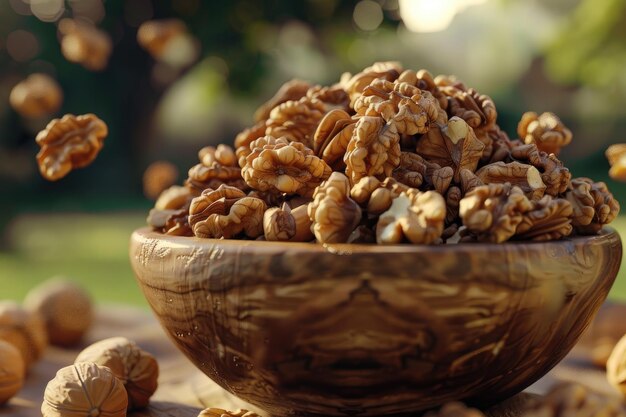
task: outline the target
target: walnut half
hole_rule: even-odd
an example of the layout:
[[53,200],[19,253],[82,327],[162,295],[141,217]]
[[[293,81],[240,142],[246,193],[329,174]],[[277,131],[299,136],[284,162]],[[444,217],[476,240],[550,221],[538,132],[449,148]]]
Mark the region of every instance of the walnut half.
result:
[[266,208],[266,204],[263,200],[253,197],[249,197],[242,191],[237,188],[225,185],[221,185],[217,190],[208,189],[203,191],[201,195],[192,200],[189,211],[189,223],[196,236],[206,238],[232,238],[242,233],[251,238],[255,238],[263,234],[263,214]]
[[391,206],[388,211],[381,214],[376,227],[376,233],[377,243],[389,244],[394,243],[400,243],[406,240],[412,243],[421,244],[428,244],[436,242],[440,237],[443,231],[446,214],[446,206],[444,198],[438,193],[434,191],[428,191],[424,193],[418,192],[403,192],[393,199]]
[[317,188],[313,196],[313,200],[308,207],[308,213],[312,223],[312,229],[318,242],[323,243],[339,243],[346,242],[351,233],[360,222],[362,213],[358,204],[350,198],[350,182],[346,176],[338,172],[333,172],[330,177]]

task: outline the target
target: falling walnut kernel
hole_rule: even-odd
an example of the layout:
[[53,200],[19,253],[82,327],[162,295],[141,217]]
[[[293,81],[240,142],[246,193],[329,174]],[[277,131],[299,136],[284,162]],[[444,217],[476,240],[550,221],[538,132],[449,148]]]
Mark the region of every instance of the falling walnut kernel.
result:
[[100,71],[106,68],[112,49],[112,42],[110,36],[105,32],[99,29],[92,24],[86,21],[64,18],[58,23],[58,29],[61,35],[61,49],[64,56],[68,61],[80,64],[88,70],[96,71]]
[[243,409],[239,409],[235,411],[228,411],[223,409],[215,408],[208,408],[202,411],[201,411],[198,417],[260,417],[259,415],[253,412]]
[[148,199],[156,200],[161,194],[165,190],[174,185],[178,177],[178,169],[171,163],[164,161],[155,161],[148,166],[144,172],[143,179],[143,188],[144,194]]
[[391,176],[392,170],[399,165],[401,152],[399,142],[400,137],[394,123],[385,124],[384,120],[380,117],[364,116],[358,120],[344,156],[346,167],[345,174],[355,183],[365,176],[376,176],[380,175]]
[[47,281],[30,290],[25,298],[24,305],[26,309],[37,313],[43,318],[50,344],[63,347],[73,346],[80,342],[91,326],[93,319],[93,308],[90,296],[81,286],[66,279],[55,278]]
[[109,369],[123,384],[128,394],[128,410],[140,409],[147,406],[150,398],[157,389],[159,369],[156,359],[149,353],[141,349],[133,342],[123,337],[105,339],[91,345],[79,353],[75,360],[75,365],[78,366],[82,363],[95,364]]
[[580,384],[568,382],[570,383],[561,383],[551,388],[548,393],[536,401],[531,402],[522,410],[521,417],[568,417],[572,416],[585,417],[596,417],[600,416],[611,417],[626,417],[626,411],[620,401],[616,398],[593,391],[589,388]]
[[349,180],[345,175],[338,172],[333,172],[327,180],[317,187],[313,195],[313,200],[308,207],[308,211],[309,217],[312,223],[312,230],[316,238],[319,243],[339,243],[346,242],[351,233],[360,222],[362,213],[358,204],[350,198],[350,184]]
[[605,152],[607,158],[611,167],[609,171],[609,176],[613,179],[617,181],[626,181],[626,144],[614,144],[609,146]]
[[266,122],[266,129],[265,134],[270,136],[287,138],[291,142],[299,142],[308,147],[313,147],[313,138],[318,125],[326,112],[326,108],[322,102],[318,100],[312,100],[306,97],[296,101],[292,100],[283,103],[274,108],[270,113],[270,117]]
[[573,213],[572,205],[565,199],[556,199],[548,195],[546,195],[538,201],[533,201],[533,208],[523,215],[523,219],[517,227],[515,237],[519,239],[525,239],[537,241],[541,241],[556,240],[568,236],[572,233],[571,217]]
[[518,226],[523,221],[523,215],[533,208],[532,204],[521,189],[508,183],[490,184],[477,187],[465,195],[459,204],[459,214],[468,231],[476,235],[479,241],[501,243],[511,238],[515,233]]
[[184,22],[178,19],[161,19],[147,21],[141,24],[137,32],[137,42],[142,48],[149,52],[152,57],[156,59],[161,59],[172,40],[177,37],[187,33],[187,28]]
[[460,169],[468,169],[474,172],[482,155],[484,146],[476,137],[471,127],[464,121],[457,117],[452,117],[445,126],[438,126],[431,129],[418,141],[416,152],[424,158],[441,166],[451,166],[454,170],[454,181],[459,182]]
[[312,86],[309,82],[296,79],[293,79],[283,84],[279,89],[274,96],[260,106],[256,111],[254,115],[254,120],[257,122],[264,122],[270,117],[270,113],[274,108],[283,103],[289,101],[296,101],[307,95],[307,93]]
[[127,416],[128,395],[121,381],[106,367],[90,363],[78,363],[60,369],[54,378],[48,383],[45,390],[41,411],[43,417],[93,416],[122,417]]
[[27,368],[30,368],[34,363],[40,359],[48,343],[46,328],[43,319],[38,313],[29,311],[24,308],[17,303],[12,301],[0,301],[0,339],[8,342],[15,346],[21,353]]
[[590,178],[580,178],[572,179],[569,189],[565,194],[565,198],[570,202],[573,208],[572,224],[577,232],[586,235],[591,234],[595,234],[600,231],[603,226],[613,221],[620,211],[620,206],[613,196],[608,190],[605,183],[601,182],[593,182]]
[[546,112],[539,115],[534,112],[525,112],[517,126],[517,132],[522,141],[527,144],[533,143],[536,144],[538,149],[549,154],[552,153],[558,155],[561,149],[569,144],[572,139],[572,133],[562,122],[556,115],[550,112]]
[[0,339],[0,406],[9,401],[23,386],[25,378],[25,366],[24,361],[20,352],[17,348],[8,342]]
[[9,99],[12,108],[25,118],[39,118],[57,112],[61,106],[63,98],[63,92],[57,81],[48,75],[40,73],[34,73],[15,85],[11,91]]
[[544,196],[546,185],[542,182],[541,174],[534,166],[517,162],[506,163],[502,162],[496,162],[485,166],[475,172],[476,177],[482,182],[486,184],[499,183],[503,183],[507,182],[522,189],[528,198],[532,200],[537,200]]
[[108,132],[107,125],[94,114],[89,114],[78,116],[68,114],[59,119],[54,119],[37,135],[36,140],[41,149],[36,156],[42,176],[48,180],[55,181],[65,177],[72,169],[86,167],[94,160],[101,149]]
[[425,133],[435,123],[443,124],[448,120],[445,113],[431,94],[407,83],[394,83],[381,79],[374,79],[371,84],[364,89],[361,95],[354,104],[354,109],[359,116],[381,116],[387,123],[394,122],[399,133],[411,135]]
[[255,141],[250,144],[251,153],[246,157],[242,172],[243,178],[250,187],[260,191],[269,191],[306,196],[312,195],[313,191],[321,182],[329,177],[332,171],[330,167],[322,160],[314,155],[313,151],[301,143],[297,142],[290,142],[285,138],[275,138],[268,135]]
[[246,196],[244,192],[237,188],[221,184],[217,190],[205,189],[200,196],[193,199],[189,209],[189,223],[195,235],[199,237],[210,238],[233,238],[242,233],[251,238],[255,238],[263,234],[263,214],[267,208],[264,201],[260,199]]
[[404,192],[394,198],[389,210],[380,215],[376,228],[377,243],[385,244],[400,243],[406,240],[416,244],[430,244],[436,242],[443,232],[446,213],[445,199],[438,193],[434,191],[428,191],[424,193],[418,192]]

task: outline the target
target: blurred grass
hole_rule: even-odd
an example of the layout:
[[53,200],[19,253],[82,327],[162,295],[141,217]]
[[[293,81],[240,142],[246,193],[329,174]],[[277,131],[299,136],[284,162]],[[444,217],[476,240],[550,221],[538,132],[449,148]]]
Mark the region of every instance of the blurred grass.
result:
[[[142,306],[147,305],[136,283],[128,261],[128,243],[131,232],[135,229],[144,225],[145,213],[141,212],[137,213],[96,214],[41,214],[21,215],[11,223],[8,230],[11,247],[0,251],[0,298],[22,299],[29,289],[38,283],[52,276],[63,275],[71,278],[87,287],[98,302],[107,303],[121,303]],[[621,270],[611,293],[610,298],[626,300],[626,270],[623,259]],[[618,218],[612,225],[626,237],[626,216]]]
[[145,224],[145,213],[90,214],[35,214],[18,216],[8,227],[10,247],[0,251],[0,298],[22,299],[29,289],[38,283],[56,275],[62,275],[70,278],[85,286],[99,303],[120,303],[147,306],[135,281],[128,259],[128,244],[130,235],[133,230]]

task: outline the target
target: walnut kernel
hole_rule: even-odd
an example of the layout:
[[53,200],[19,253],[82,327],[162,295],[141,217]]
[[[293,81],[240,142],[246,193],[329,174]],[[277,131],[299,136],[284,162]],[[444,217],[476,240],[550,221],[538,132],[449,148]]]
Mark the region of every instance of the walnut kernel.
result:
[[9,99],[12,108],[24,117],[31,118],[39,118],[57,112],[61,106],[63,98],[63,92],[57,81],[48,75],[40,73],[36,73],[29,76],[24,80],[15,85],[11,91]]
[[264,201],[258,198],[246,196],[244,192],[239,189],[225,185],[221,185],[217,190],[208,189],[202,192],[200,196],[193,199],[189,209],[189,223],[197,237],[214,238],[232,238],[242,233],[251,238],[255,238],[263,234],[263,214],[267,208]]
[[59,119],[54,119],[36,136],[36,142],[41,148],[37,156],[40,171],[43,177],[52,182],[62,178],[75,168],[81,168],[90,164],[96,157],[99,152],[108,133],[107,125],[94,114],[89,114],[78,116],[68,114]]
[[605,152],[607,158],[611,167],[609,171],[609,176],[613,179],[617,181],[626,181],[626,144],[614,144],[609,146]]
[[59,21],[58,28],[61,36],[61,49],[64,56],[68,61],[80,64],[88,70],[97,71],[103,70],[107,66],[110,55],[112,51],[112,42],[110,36],[90,23],[73,19],[65,18]]
[[223,409],[215,408],[208,408],[202,411],[201,411],[198,417],[260,417],[259,415],[251,411],[243,409],[239,409],[235,411],[228,411]]
[[523,114],[517,128],[517,132],[520,138],[527,144],[533,143],[536,144],[538,149],[549,154],[552,153],[558,155],[561,149],[569,144],[572,139],[572,133],[561,121],[555,114],[548,112],[543,113],[540,115],[534,112],[527,112]]
[[293,209],[285,202],[281,208],[275,207],[266,210],[263,217],[264,236],[267,241],[283,241],[302,242],[314,240],[314,236],[311,230],[312,223],[308,215],[308,209],[307,204],[299,206]]
[[304,196],[310,196],[319,184],[330,176],[332,170],[324,161],[314,155],[313,151],[301,143],[297,142],[290,142],[285,138],[275,138],[270,135],[256,140],[250,144],[251,153],[245,157],[245,164],[242,169],[243,178],[250,187],[262,191],[272,191],[290,194],[298,194]]
[[155,161],[148,166],[144,172],[143,177],[143,191],[145,196],[150,199],[155,200],[159,197],[162,192],[175,184],[178,177],[178,169],[172,164],[166,161]]
[[351,233],[356,227],[361,219],[361,210],[358,204],[350,198],[350,182],[346,176],[338,172],[333,172],[328,179],[321,184],[315,191],[313,195],[313,200],[308,207],[308,212],[312,225],[312,230],[319,243],[339,243],[346,242]]
[[376,227],[376,233],[377,243],[387,244],[392,243],[400,243],[405,240],[419,244],[428,244],[436,242],[440,237],[443,231],[446,214],[446,207],[444,198],[438,193],[434,191],[428,191],[424,193],[418,192],[404,192],[394,198],[389,210],[381,214]]

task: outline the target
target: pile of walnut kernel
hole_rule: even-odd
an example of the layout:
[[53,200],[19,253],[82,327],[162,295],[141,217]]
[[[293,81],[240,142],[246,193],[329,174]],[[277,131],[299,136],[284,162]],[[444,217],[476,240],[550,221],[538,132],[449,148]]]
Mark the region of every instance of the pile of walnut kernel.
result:
[[494,101],[450,76],[433,76],[427,71],[404,70],[395,62],[380,62],[355,75],[344,74],[338,83],[324,87],[297,80],[289,81],[254,114],[256,123],[236,136],[234,149],[225,145],[203,148],[199,154],[200,163],[191,168],[184,186],[174,186],[162,192],[147,220],[154,229],[170,235],[330,243],[402,243],[432,244],[467,242],[503,242],[509,240],[553,240],[574,234],[594,234],[617,216],[620,207],[604,183],[585,178],[574,178],[558,158],[559,151],[571,142],[572,134],[554,114],[525,113],[518,125],[518,139],[511,139],[498,127]]

